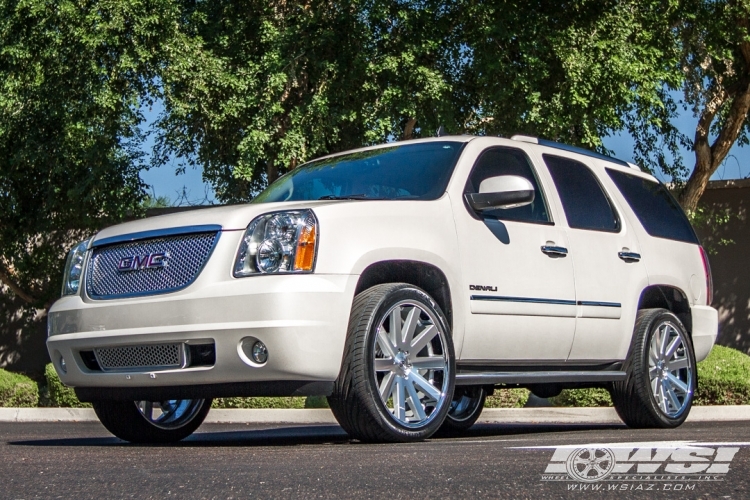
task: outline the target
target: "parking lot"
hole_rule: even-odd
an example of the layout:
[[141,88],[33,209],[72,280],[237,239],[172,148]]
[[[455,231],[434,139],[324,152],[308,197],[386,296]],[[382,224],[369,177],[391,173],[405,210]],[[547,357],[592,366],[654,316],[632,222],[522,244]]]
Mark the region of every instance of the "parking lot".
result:
[[[750,484],[750,422],[688,423],[675,430],[632,430],[620,425],[522,424],[480,424],[461,437],[433,439],[416,444],[365,444],[350,441],[337,425],[206,424],[181,444],[165,446],[134,446],[110,436],[99,423],[0,423],[0,462],[2,466],[0,498],[21,499],[44,498],[514,498],[576,498],[588,496],[619,498],[747,498]],[[612,473],[598,481],[575,481],[564,475],[548,473],[566,466],[559,459],[585,448],[613,449],[620,472],[629,469],[627,475]],[[702,473],[674,474],[680,467],[704,468]],[[636,473],[654,467],[657,473]]]

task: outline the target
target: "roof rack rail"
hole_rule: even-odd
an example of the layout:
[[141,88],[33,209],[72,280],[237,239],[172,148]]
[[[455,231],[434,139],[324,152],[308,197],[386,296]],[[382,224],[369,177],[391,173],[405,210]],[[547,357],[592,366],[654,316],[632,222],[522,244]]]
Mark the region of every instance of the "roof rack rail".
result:
[[510,138],[517,141],[533,143],[569,152],[571,152],[607,161],[630,168],[634,168],[641,169],[632,164],[616,158],[583,148],[569,145],[549,140],[523,135],[514,135]]

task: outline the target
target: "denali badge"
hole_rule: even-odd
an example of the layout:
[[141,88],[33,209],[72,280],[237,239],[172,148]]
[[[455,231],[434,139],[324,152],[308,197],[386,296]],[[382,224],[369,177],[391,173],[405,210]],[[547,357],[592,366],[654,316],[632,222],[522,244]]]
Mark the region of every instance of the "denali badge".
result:
[[155,253],[148,254],[141,256],[128,256],[121,258],[118,264],[117,271],[122,272],[135,271],[145,269],[156,269],[165,267],[167,260],[169,256],[168,252],[157,252]]
[[474,285],[469,285],[470,290],[487,291],[497,292],[497,287],[490,286]]

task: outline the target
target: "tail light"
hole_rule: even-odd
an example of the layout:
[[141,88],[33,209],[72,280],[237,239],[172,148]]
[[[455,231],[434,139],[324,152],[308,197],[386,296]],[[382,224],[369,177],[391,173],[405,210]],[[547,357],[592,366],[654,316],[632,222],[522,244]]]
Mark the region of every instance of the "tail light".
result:
[[700,251],[703,264],[706,281],[706,305],[711,305],[713,297],[713,286],[711,270],[709,261],[708,256],[704,248],[701,245]]

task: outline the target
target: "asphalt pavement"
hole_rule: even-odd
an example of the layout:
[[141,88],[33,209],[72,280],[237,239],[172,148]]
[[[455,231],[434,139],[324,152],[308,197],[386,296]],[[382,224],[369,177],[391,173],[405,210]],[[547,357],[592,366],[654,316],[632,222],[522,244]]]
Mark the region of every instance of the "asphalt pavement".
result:
[[483,498],[750,498],[750,421],[687,423],[675,430],[633,430],[617,424],[479,424],[460,437],[437,438],[414,444],[365,444],[349,440],[337,425],[205,424],[194,435],[177,445],[159,446],[130,445],[111,436],[100,424],[91,422],[26,423],[0,422],[0,498],[16,499],[59,498],[386,498],[390,499]]

